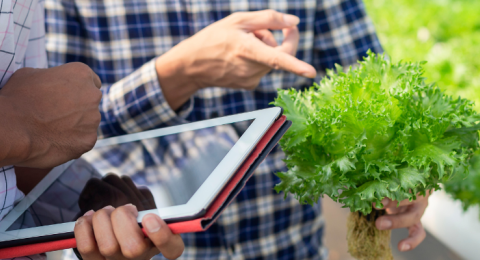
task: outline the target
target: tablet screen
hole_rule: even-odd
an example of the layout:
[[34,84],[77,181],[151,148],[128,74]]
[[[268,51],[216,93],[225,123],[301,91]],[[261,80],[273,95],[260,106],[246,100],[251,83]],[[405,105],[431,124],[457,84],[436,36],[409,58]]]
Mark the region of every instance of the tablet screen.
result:
[[134,204],[140,211],[186,204],[251,124],[254,120],[245,121],[167,135],[95,148],[74,162],[59,176],[6,231],[64,223],[74,221],[90,209],[97,210],[109,205],[116,207],[130,203]]

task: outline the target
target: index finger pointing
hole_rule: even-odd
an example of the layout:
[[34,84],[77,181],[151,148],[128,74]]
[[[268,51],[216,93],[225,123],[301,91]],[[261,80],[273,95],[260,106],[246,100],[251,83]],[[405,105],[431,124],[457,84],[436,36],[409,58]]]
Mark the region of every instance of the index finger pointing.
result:
[[253,57],[246,57],[253,60],[266,65],[274,69],[280,69],[294,73],[298,75],[310,78],[314,78],[316,75],[316,71],[314,67],[307,63],[298,59],[295,57],[279,50],[266,45],[262,42],[255,38],[256,42],[254,40],[249,49],[249,55]]

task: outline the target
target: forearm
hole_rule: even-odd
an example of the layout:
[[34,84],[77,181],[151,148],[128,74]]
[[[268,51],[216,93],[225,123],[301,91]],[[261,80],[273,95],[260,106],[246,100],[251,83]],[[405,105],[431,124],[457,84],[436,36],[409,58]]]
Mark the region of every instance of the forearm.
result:
[[[102,89],[104,94],[100,106],[100,111],[102,115],[102,121],[98,132],[99,138],[103,138],[130,133],[134,133],[164,126],[180,124],[187,122],[183,119],[191,112],[192,103],[187,108],[180,108],[190,98],[194,91],[183,91],[181,84],[171,85],[165,89],[160,84],[157,72],[156,60],[152,60],[147,63],[123,79],[110,86],[106,86]],[[173,74],[166,73],[166,81],[161,81],[167,85],[171,82],[176,82]],[[175,109],[170,105],[166,96],[175,100]],[[172,69],[171,65],[165,67]]]
[[162,89],[163,94],[170,107],[175,111],[188,101],[191,97],[200,87],[195,80],[188,76],[188,67],[192,65],[188,61],[180,59],[183,55],[177,52],[182,51],[174,47],[173,49],[156,59],[155,66],[158,77],[158,80]]
[[18,122],[22,120],[17,117],[15,107],[9,102],[8,102],[7,98],[0,95],[0,112],[1,110],[0,119],[0,167],[13,164],[18,163],[24,158],[26,158],[26,152],[25,147],[28,147],[28,140],[25,136],[25,129],[19,126]]

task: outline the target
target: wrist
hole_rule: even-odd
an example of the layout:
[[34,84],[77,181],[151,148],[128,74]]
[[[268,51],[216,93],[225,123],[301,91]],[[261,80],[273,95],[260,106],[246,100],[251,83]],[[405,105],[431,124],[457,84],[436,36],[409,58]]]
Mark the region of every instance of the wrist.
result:
[[202,87],[195,81],[194,76],[189,73],[188,67],[189,61],[182,59],[182,55],[175,55],[175,48],[156,59],[155,66],[160,86],[167,102],[173,110],[176,110],[186,103],[195,92]]
[[2,144],[0,150],[0,167],[3,166],[17,164],[25,160],[29,157],[29,148],[31,143],[24,123],[19,112],[8,98],[0,95],[0,111],[2,111],[0,118],[0,143]]

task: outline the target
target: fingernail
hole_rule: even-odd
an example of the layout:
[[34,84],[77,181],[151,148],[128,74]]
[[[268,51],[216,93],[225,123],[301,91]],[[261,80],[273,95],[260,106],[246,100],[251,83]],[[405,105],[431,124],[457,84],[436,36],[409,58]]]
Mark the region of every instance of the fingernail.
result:
[[125,206],[129,206],[134,208],[136,211],[137,207],[136,206],[130,203],[125,205]]
[[102,209],[113,209],[114,211],[115,208],[113,206],[109,205],[107,206],[106,206]]
[[406,251],[410,250],[411,246],[408,244],[404,244],[402,245],[400,250],[402,251]]
[[306,72],[307,73],[303,73],[302,76],[304,77],[311,78],[312,77],[310,73]]
[[300,21],[300,20],[297,16],[286,14],[284,14],[283,17],[284,21],[288,26],[292,26],[297,25]]
[[146,216],[143,224],[148,231],[148,232],[153,233],[157,232],[160,230],[161,226],[160,222],[158,221],[156,217],[152,216]]
[[138,215],[138,210],[136,206],[130,203],[131,204],[127,204],[123,206],[130,207],[132,211],[131,212],[136,218]]
[[384,219],[380,221],[380,230],[388,229],[392,226],[392,222],[390,220]]
[[90,210],[86,212],[83,216],[89,216],[94,214],[94,210]]
[[387,198],[384,198],[384,200],[383,198],[381,202],[385,208],[386,204],[387,206],[389,202],[389,199]]
[[81,217],[76,220],[75,225],[80,225],[83,221],[83,217]]

